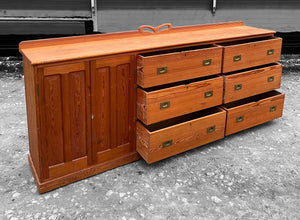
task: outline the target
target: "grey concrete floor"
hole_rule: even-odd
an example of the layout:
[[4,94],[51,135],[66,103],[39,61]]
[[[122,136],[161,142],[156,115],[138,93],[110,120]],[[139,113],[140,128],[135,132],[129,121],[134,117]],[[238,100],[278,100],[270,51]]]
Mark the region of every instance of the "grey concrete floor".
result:
[[[141,160],[77,182],[44,194],[38,194],[27,160],[28,148],[28,140],[23,77],[16,79],[8,71],[19,71],[14,64],[21,65],[19,61],[0,59],[0,106],[0,219],[125,219],[267,219],[299,219],[300,213],[300,72],[300,55],[284,55],[281,60],[284,66],[280,91],[286,94],[283,117],[229,136],[223,139],[150,165]],[[6,62],[12,66],[6,70],[1,67]]]

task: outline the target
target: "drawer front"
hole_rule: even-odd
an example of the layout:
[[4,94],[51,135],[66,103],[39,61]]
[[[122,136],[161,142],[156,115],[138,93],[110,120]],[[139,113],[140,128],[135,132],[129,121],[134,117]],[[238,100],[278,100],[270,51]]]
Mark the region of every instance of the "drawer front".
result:
[[211,75],[217,74],[221,72],[222,50],[221,46],[211,47],[211,48],[188,51],[178,52],[174,53],[150,56],[137,55],[137,82],[141,87],[146,88],[164,84],[195,78]]
[[282,38],[274,38],[272,39],[259,41],[242,44],[233,45],[224,47],[223,68],[222,72],[224,73],[247,68],[266,64],[279,61],[280,60],[281,50]]
[[225,111],[221,110],[220,112],[200,118],[189,121],[165,128],[151,132],[146,129],[141,123],[137,122],[137,150],[139,153],[145,160],[149,164],[160,160],[177,154],[222,138],[224,137],[224,132],[226,115]]
[[226,136],[237,132],[266,122],[280,117],[282,116],[284,100],[284,94],[277,92],[275,95],[275,93],[270,97],[261,100],[256,102],[252,102],[229,109],[227,109]]
[[171,118],[186,114],[208,108],[222,104],[223,88],[223,77],[220,76],[215,78],[183,85],[173,87],[159,90],[151,92],[147,92],[141,89],[138,89],[137,94],[137,116],[143,123],[147,125],[151,124]]
[[226,76],[224,76],[224,103],[227,103],[255,95],[276,89],[280,88],[282,68],[282,64],[277,64],[270,66],[253,70]]

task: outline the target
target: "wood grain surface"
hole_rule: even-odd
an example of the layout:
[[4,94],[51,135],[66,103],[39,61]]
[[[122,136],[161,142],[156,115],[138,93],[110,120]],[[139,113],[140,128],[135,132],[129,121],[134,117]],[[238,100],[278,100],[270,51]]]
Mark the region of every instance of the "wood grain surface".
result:
[[[260,96],[257,100],[249,99],[249,102],[234,106],[229,106],[233,104],[224,105],[227,112],[226,131],[226,136],[237,132],[266,122],[277,118],[282,116],[284,100],[284,95],[276,91],[272,91]],[[276,105],[276,110],[270,112],[270,108]],[[237,121],[239,117],[243,117],[243,120],[239,122]]]
[[[269,63],[276,62],[280,60],[282,40],[281,38],[271,38],[273,39],[259,40],[253,42],[236,44],[234,41],[232,45],[220,44],[224,46],[223,62],[222,71],[224,73],[241,69],[262,65]],[[235,62],[234,58],[236,56],[240,56],[240,60]],[[267,54],[268,50],[273,50],[273,54],[269,55]]]
[[[89,98],[90,77],[88,62],[81,64],[70,64],[70,72],[63,71],[68,69],[68,65],[60,66],[46,70],[42,68],[38,68],[39,86],[39,97],[41,121],[42,153],[44,178],[52,178],[58,175],[63,175],[72,171],[75,171],[87,166],[87,161],[82,159],[88,157],[88,148],[91,148],[90,144],[90,129],[89,122],[90,118],[89,105],[90,107]],[[76,69],[72,68],[75,66],[79,67]],[[81,164],[78,160],[84,161]]]
[[[70,60],[88,58],[99,56],[109,55],[139,51],[144,51],[150,49],[168,48],[174,46],[186,46],[198,44],[208,44],[212,42],[227,41],[236,39],[251,38],[262,36],[269,36],[274,34],[274,31],[244,26],[242,22],[231,22],[212,25],[196,25],[196,26],[173,28],[169,31],[156,34],[146,33],[141,33],[137,31],[114,34],[109,34],[63,38],[53,39],[22,42],[19,47],[22,54],[27,57],[32,64],[40,64],[66,61]],[[77,57],[73,57],[75,53]]]
[[[227,103],[255,95],[269,91],[280,88],[282,68],[282,65],[277,63],[273,65],[259,68],[230,75],[224,75],[224,103]],[[235,89],[236,86],[242,87],[239,89]],[[267,80],[270,76],[272,80]]]
[[[172,52],[162,54],[150,55],[148,56],[138,55],[137,60],[137,83],[142,87],[146,88],[169,83],[200,77],[217,74],[221,72],[222,53],[222,47],[218,46],[208,46],[207,48],[199,49],[180,49],[183,51],[176,52]],[[167,67],[167,72],[162,74],[157,73],[159,67]],[[211,64],[206,66],[202,63],[206,60],[210,60]]]
[[[137,122],[137,150],[143,158],[149,164],[160,160],[177,154],[199,146],[222,138],[224,137],[225,121],[226,117],[226,113],[224,110],[218,109],[219,110],[209,115],[208,115],[178,124],[168,127],[152,131],[147,130],[140,122]],[[172,145],[167,147],[163,147],[163,142],[172,140]],[[209,134],[206,130],[215,125],[215,130]]]
[[[220,76],[215,78],[181,85],[164,89],[147,92],[141,89],[138,89],[137,94],[137,116],[143,123],[147,125],[178,116],[208,108],[222,104],[223,88],[223,77]],[[170,107],[162,109],[160,108],[160,104],[167,101],[170,103]],[[205,93],[212,91],[213,95],[210,97],[205,97]]]
[[93,117],[92,122],[92,132],[93,158],[94,163],[100,163],[112,160],[135,150],[135,133],[136,107],[136,95],[134,71],[135,65],[134,56],[123,56],[109,59],[99,59],[91,62],[91,83],[92,105],[92,113]]

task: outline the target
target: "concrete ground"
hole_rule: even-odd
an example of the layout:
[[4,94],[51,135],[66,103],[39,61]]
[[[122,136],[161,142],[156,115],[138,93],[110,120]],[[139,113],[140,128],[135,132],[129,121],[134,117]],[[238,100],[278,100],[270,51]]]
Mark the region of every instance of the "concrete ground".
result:
[[22,64],[18,59],[0,58],[0,107],[0,219],[123,219],[264,219],[299,219],[300,213],[300,80],[300,55],[284,55],[281,60],[284,66],[280,91],[286,94],[283,117],[227,137],[223,139],[150,165],[141,160],[77,182],[41,195],[37,191],[27,160],[28,148],[28,141],[24,89],[24,82],[20,68]]

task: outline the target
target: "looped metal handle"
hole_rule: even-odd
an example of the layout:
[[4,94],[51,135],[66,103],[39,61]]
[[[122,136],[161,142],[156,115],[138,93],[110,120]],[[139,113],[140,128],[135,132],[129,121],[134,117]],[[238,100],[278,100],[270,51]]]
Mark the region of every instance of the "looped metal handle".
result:
[[[158,33],[163,31],[167,31],[171,29],[172,29],[172,25],[169,23],[165,23],[167,24],[163,24],[157,27],[153,27],[149,25],[144,25],[140,26],[138,30],[139,30],[139,32],[143,33],[147,32],[152,33]],[[161,29],[165,27],[167,27],[167,29],[163,29],[163,30]],[[147,29],[149,30],[144,30]]]

